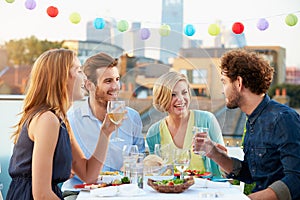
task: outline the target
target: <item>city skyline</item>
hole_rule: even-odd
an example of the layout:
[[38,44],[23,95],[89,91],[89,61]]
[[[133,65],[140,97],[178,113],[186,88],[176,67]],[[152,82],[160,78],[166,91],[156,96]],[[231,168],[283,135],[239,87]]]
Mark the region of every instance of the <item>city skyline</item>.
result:
[[[160,29],[162,0],[145,1],[147,0],[134,0],[124,1],[112,0],[108,2],[100,0],[76,1],[68,0],[46,0],[42,2],[37,1],[37,5],[35,9],[31,10],[26,9],[24,5],[25,1],[16,1],[8,4],[5,0],[0,2],[0,22],[1,26],[0,39],[1,44],[11,39],[19,39],[29,37],[33,35],[40,39],[46,39],[51,41],[70,40],[86,40],[86,28],[87,22],[93,20],[97,17],[121,19],[127,20],[130,24],[133,22],[140,21],[143,27]],[[300,0],[295,0],[283,1],[279,0],[271,1],[263,0],[259,1],[257,0],[241,2],[236,0],[229,0],[225,2],[216,0],[212,0],[203,4],[199,1],[193,0],[184,0],[184,25],[189,24],[193,24],[196,29],[196,34],[189,39],[199,39],[203,41],[203,47],[208,47],[213,46],[215,37],[208,34],[207,29],[210,24],[219,21],[222,23],[222,29],[230,30],[233,23],[240,20],[245,26],[244,32],[248,46],[280,46],[286,49],[286,66],[300,66],[300,58],[297,54],[300,50],[300,41],[298,38],[300,34],[300,22],[294,26],[291,27],[285,24],[285,16],[293,12],[300,19]],[[269,27],[266,31],[261,31],[256,28],[256,23],[261,18],[266,18],[269,22]],[[59,9],[59,15],[54,18],[50,18],[46,12],[47,7],[53,5]],[[81,20],[79,24],[72,24],[69,20],[69,15],[73,12],[78,12],[81,16]]]

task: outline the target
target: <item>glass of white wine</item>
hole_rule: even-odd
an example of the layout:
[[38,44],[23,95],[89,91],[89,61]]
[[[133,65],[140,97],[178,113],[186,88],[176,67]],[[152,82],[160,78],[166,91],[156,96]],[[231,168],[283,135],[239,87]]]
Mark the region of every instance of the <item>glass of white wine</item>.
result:
[[175,149],[174,152],[174,166],[180,173],[180,179],[182,179],[184,178],[183,174],[185,170],[189,167],[191,158],[191,153],[190,149]]
[[112,139],[110,140],[115,142],[124,141],[124,139],[120,138],[118,135],[118,129],[117,125],[121,123],[122,119],[124,118],[125,112],[125,101],[113,100],[115,101],[108,101],[107,107],[107,111],[109,119],[116,125],[115,137]]

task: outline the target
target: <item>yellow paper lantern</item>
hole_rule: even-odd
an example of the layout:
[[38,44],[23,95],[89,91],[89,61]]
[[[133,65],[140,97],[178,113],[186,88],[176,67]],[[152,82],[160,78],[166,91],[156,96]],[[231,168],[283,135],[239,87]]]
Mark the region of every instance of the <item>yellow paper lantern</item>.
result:
[[161,26],[159,30],[160,35],[163,36],[169,36],[171,29],[169,25],[165,24],[161,25]]
[[220,32],[220,27],[216,24],[211,24],[208,29],[208,33],[213,36],[217,36]]
[[290,15],[287,15],[285,19],[285,23],[289,26],[295,26],[297,24],[298,20],[297,16],[293,14],[288,14]]
[[8,3],[13,3],[15,1],[13,0],[4,0]]
[[69,19],[72,23],[77,24],[81,21],[81,17],[79,13],[75,12],[74,12],[70,14]]

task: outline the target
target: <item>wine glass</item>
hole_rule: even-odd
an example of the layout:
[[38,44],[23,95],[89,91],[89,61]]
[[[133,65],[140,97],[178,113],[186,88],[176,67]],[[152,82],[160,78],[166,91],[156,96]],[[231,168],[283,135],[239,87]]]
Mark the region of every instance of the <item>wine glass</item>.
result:
[[160,157],[161,158],[162,158],[164,166],[165,165],[166,165],[170,159],[171,154],[169,145],[167,145],[155,144],[154,150],[154,154]]
[[183,179],[183,173],[189,166],[191,158],[191,153],[190,149],[175,149],[174,152],[174,166],[180,173],[180,179]]
[[123,158],[124,176],[130,177],[130,165],[132,164],[136,164],[139,156],[138,146],[136,145],[124,145],[123,147],[122,154]]
[[112,141],[116,142],[123,141],[125,140],[119,137],[118,136],[118,129],[117,125],[120,124],[124,117],[125,113],[125,101],[108,101],[107,107],[107,111],[109,119],[116,125],[115,137],[110,141]]

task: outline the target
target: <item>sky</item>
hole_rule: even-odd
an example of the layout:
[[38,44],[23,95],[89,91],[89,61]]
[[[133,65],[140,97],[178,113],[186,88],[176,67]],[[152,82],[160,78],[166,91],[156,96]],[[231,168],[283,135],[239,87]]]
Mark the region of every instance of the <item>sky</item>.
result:
[[[46,39],[51,41],[72,40],[86,40],[86,23],[93,20],[98,17],[107,18],[115,18],[117,21],[126,19],[129,23],[137,21],[142,22],[142,27],[159,29],[161,20],[161,0],[54,0],[35,0],[37,4],[34,10],[25,9],[25,0],[16,0],[12,3],[7,3],[6,0],[0,0],[0,44],[13,39],[22,39],[33,35],[42,40]],[[221,21],[222,25],[226,30],[230,30],[233,23],[238,21],[243,23],[245,27],[244,33],[246,38],[247,45],[252,46],[280,46],[286,49],[286,66],[300,66],[300,0],[209,0],[205,1],[201,0],[184,0],[184,24],[193,24],[196,30],[195,35],[189,38],[203,40],[203,47],[211,47],[213,44],[214,36],[209,35],[207,30],[209,25],[217,21]],[[268,20],[269,24],[269,28],[262,32],[256,28],[256,23],[260,18],[264,18]],[[295,14],[298,18],[298,23],[294,26],[288,26],[285,22],[285,17],[291,13]],[[49,6],[56,6],[59,10],[58,17],[52,18],[47,15],[46,11]],[[69,21],[69,15],[73,12],[78,12],[81,17],[80,23],[74,24]]]

